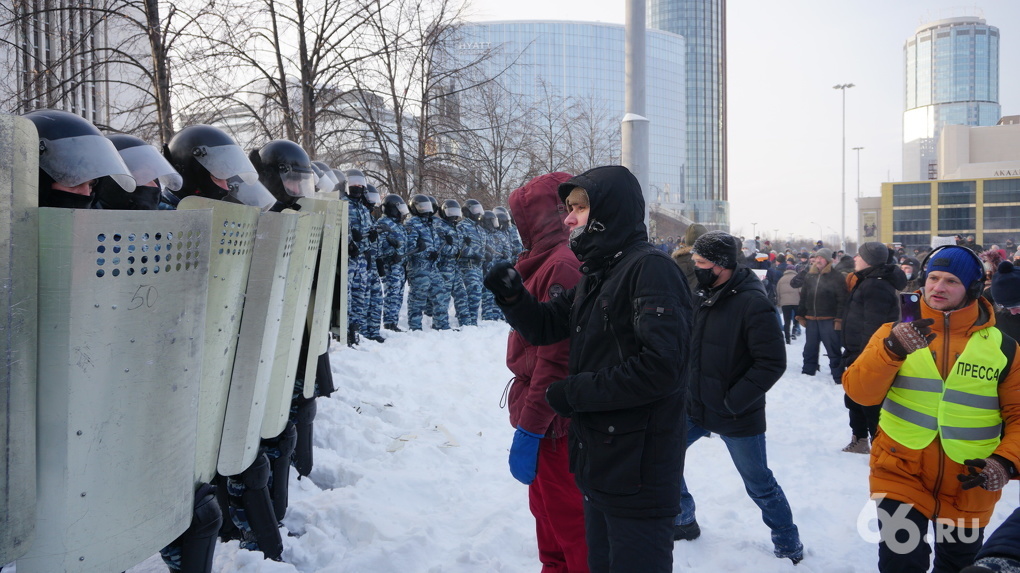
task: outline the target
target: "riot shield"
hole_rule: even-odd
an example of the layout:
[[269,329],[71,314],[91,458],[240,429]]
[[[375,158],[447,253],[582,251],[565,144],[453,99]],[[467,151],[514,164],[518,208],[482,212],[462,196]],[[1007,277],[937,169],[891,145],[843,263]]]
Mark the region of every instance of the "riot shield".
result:
[[34,536],[36,513],[36,370],[37,364],[36,295],[38,271],[37,261],[38,135],[32,122],[19,117],[0,114],[0,264],[3,274],[2,304],[7,310],[0,321],[0,334],[6,359],[0,362],[0,490],[0,564],[13,561],[27,550]]
[[191,521],[194,492],[196,432],[208,280],[208,243],[211,239],[211,211],[121,211],[39,208],[39,348],[43,357],[38,364],[38,468],[37,535],[28,553],[16,562],[19,573],[122,571],[146,559],[187,529]]
[[338,340],[346,341],[348,326],[348,268],[349,218],[348,214],[349,202],[345,200],[341,200],[340,216],[342,217],[342,230],[337,250],[336,276],[334,287],[334,299],[332,305],[332,317],[330,323],[330,331]]
[[328,351],[329,333],[329,324],[341,236],[347,224],[346,203],[338,200],[300,199],[303,209],[322,214],[324,218],[321,245],[315,256],[318,260],[309,309],[309,314],[307,323],[308,335],[308,348],[304,370],[307,378],[302,391],[305,398],[313,398],[315,389],[314,374],[317,369],[318,357]]
[[199,402],[198,439],[196,454],[196,481],[210,483],[215,476],[230,385],[242,314],[256,228],[260,210],[254,207],[194,196],[182,199],[177,210],[212,209],[213,231],[207,244],[210,277],[207,303],[205,341],[201,389]]
[[258,453],[260,433],[284,305],[285,289],[292,249],[296,238],[299,215],[291,211],[281,213],[263,212],[259,218],[247,288],[225,417],[217,470],[223,475],[237,475],[249,467]]
[[316,259],[323,231],[323,216],[318,213],[302,213],[299,218],[286,281],[284,309],[281,321],[260,436],[265,439],[277,437],[283,430],[288,418],[295,380],[296,370],[303,335]]

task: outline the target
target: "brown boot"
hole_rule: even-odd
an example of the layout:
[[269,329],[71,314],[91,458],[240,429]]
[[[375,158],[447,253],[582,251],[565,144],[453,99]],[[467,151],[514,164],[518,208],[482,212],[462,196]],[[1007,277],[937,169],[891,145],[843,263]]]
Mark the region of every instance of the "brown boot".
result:
[[863,454],[870,454],[870,445],[868,437],[862,437],[852,436],[851,442],[841,450],[844,452]]

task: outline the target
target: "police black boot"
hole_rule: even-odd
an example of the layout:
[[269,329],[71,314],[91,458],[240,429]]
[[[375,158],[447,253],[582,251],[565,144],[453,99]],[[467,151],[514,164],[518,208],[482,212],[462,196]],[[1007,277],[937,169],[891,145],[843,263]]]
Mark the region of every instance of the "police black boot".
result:
[[355,327],[349,327],[347,335],[347,345],[350,347],[356,346],[359,342],[357,330]]
[[403,330],[399,329],[396,323],[384,323],[383,328],[389,330],[396,332],[403,332]]

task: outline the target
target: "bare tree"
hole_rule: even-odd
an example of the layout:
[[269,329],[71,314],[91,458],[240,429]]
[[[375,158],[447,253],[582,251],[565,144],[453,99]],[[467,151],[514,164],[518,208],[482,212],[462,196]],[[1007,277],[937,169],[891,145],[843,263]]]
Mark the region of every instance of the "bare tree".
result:
[[533,147],[530,155],[531,163],[531,174],[536,175],[558,171],[567,171],[572,164],[573,148],[571,140],[572,117],[576,114],[573,101],[557,91],[541,78],[538,78],[538,86],[542,95],[537,101],[533,101],[530,112]]
[[592,92],[584,95],[572,97],[571,114],[569,126],[571,150],[569,167],[567,170],[573,173],[579,173],[596,166],[619,163],[621,155],[621,141],[620,124],[618,118],[613,116],[604,101],[595,97]]

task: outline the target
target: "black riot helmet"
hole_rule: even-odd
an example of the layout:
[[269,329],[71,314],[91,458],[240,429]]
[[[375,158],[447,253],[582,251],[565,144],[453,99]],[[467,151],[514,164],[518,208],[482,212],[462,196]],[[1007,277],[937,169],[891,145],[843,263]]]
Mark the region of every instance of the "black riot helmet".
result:
[[350,169],[346,171],[347,187],[347,195],[352,199],[357,200],[361,200],[364,195],[367,185],[367,179],[362,171],[357,169]]
[[434,212],[431,201],[429,200],[428,196],[422,194],[418,194],[414,196],[413,195],[409,208],[411,214],[420,217],[430,217]]
[[432,207],[432,211],[433,215],[439,214],[440,210],[438,202],[435,197],[431,196],[427,196],[430,202]]
[[96,183],[94,208],[123,210],[150,210],[158,208],[162,187],[174,191],[181,189],[182,178],[159,152],[157,148],[134,136],[123,134],[114,134],[106,137],[113,143],[130,171],[137,184],[133,193],[127,193],[110,177],[103,177]]
[[383,214],[397,222],[401,222],[404,216],[408,214],[409,210],[407,205],[403,198],[395,194],[390,194],[385,197],[383,204]]
[[34,124],[39,136],[39,206],[48,207],[89,208],[93,195],[92,183],[101,177],[108,176],[126,192],[133,192],[136,186],[128,168],[112,142],[105,138],[93,124],[78,115],[58,110],[37,110],[23,116]]
[[282,139],[271,141],[258,150],[250,153],[249,158],[258,171],[260,181],[273,195],[281,203],[289,205],[295,203],[299,197],[309,197],[313,195],[315,188],[314,175],[309,157],[300,145],[291,141]]
[[463,209],[465,217],[479,223],[484,212],[484,208],[480,202],[474,199],[469,199],[465,201]]
[[348,181],[345,172],[341,170],[336,169],[332,169],[333,175],[337,182],[336,186],[333,191],[339,191],[344,196],[347,192],[347,185]]
[[499,221],[497,217],[493,211],[487,210],[483,212],[480,223],[483,228],[489,231],[497,230],[500,226]]
[[371,210],[380,205],[381,201],[380,195],[375,186],[371,184],[367,184],[363,201],[366,206]]
[[459,202],[453,199],[449,199],[444,202],[442,207],[440,210],[440,216],[449,223],[455,224],[462,219],[462,210]]
[[511,221],[510,217],[509,212],[506,208],[501,206],[493,207],[493,212],[496,216],[499,221],[499,229],[508,229]]
[[229,191],[229,184],[215,182],[213,178],[225,182],[236,176],[246,183],[252,184],[258,181],[258,173],[242,150],[227,133],[213,126],[199,124],[186,127],[176,134],[164,148],[164,156],[183,178],[183,186],[177,195],[183,198],[195,194],[214,199],[224,199]]
[[339,182],[334,175],[332,170],[329,165],[321,161],[312,161],[311,165],[318,178],[315,191],[325,193],[334,191]]

